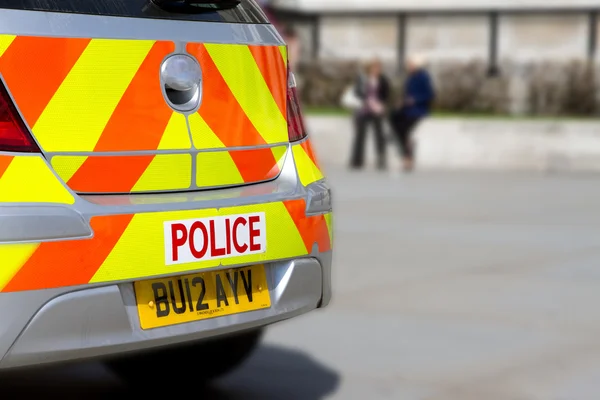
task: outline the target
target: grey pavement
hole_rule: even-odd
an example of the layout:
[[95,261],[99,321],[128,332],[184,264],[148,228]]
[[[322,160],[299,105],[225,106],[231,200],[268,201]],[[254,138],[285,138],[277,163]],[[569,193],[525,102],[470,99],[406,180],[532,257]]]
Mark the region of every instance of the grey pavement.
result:
[[[394,177],[372,171],[352,173],[330,166],[327,171],[333,184],[336,204],[335,298],[329,308],[271,327],[262,348],[240,369],[197,396],[210,399],[528,400],[598,400],[600,394],[600,175],[553,175],[517,173],[422,172]],[[11,373],[0,386],[4,399],[9,391],[23,396],[35,389],[46,394],[91,398],[95,395],[137,394],[98,365],[88,364],[34,372]]]
[[[416,141],[419,160],[422,169],[450,170],[539,171],[558,171],[569,172],[600,171],[600,119],[595,119],[576,121],[563,119],[549,120],[524,120],[453,118],[428,118],[418,125],[413,137]],[[345,165],[354,140],[354,130],[351,118],[335,116],[311,116],[307,118],[308,128],[320,154],[326,155],[327,161],[336,165]],[[368,150],[368,162],[374,164],[374,137],[368,132],[366,143]],[[390,161],[396,161],[398,153],[397,141],[391,140],[392,146],[387,147]],[[388,126],[388,137],[393,137]]]

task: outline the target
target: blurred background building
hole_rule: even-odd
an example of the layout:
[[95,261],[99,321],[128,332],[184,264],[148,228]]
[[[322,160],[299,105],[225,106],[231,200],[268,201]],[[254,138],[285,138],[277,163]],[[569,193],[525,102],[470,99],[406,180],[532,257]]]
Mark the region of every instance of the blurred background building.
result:
[[600,92],[598,81],[598,44],[600,37],[600,4],[593,0],[271,0],[275,16],[281,24],[293,24],[302,39],[302,62],[303,98],[310,107],[337,107],[340,93],[355,74],[359,63],[376,56],[385,62],[389,74],[401,83],[403,62],[409,54],[417,53],[426,57],[435,79],[439,94],[436,107],[439,111],[505,114],[573,115],[598,116]]

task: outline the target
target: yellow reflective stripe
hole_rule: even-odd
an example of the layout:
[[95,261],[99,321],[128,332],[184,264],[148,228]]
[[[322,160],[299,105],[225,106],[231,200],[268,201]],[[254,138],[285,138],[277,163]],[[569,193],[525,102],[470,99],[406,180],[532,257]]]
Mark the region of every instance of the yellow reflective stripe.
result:
[[90,43],[56,93],[33,128],[33,132],[45,151],[92,151],[120,100],[153,45],[155,41],[94,39]]
[[300,180],[303,185],[306,186],[312,183],[320,180],[324,178],[323,174],[313,162],[308,155],[301,145],[294,145],[293,148],[293,152],[296,165]]
[[243,184],[244,180],[239,171],[229,152],[225,151],[218,151],[214,152],[209,152],[199,153],[197,159],[197,174],[196,179],[198,187],[214,187],[228,185]]
[[57,156],[52,158],[51,164],[56,173],[64,182],[68,182],[75,174],[87,159],[87,157],[83,156]]
[[223,265],[233,265],[255,263],[302,256],[307,254],[306,248],[293,220],[282,203],[269,203],[240,207],[224,208],[219,210],[211,209],[162,213],[151,213],[135,215],[119,241],[92,279],[91,283],[121,280],[135,279],[141,276],[157,276],[172,273],[173,268],[165,266],[164,227],[164,222],[227,215],[243,214],[257,212],[266,212],[267,253],[217,260],[209,260],[187,264],[177,265],[177,273],[185,273],[191,271]]
[[282,169],[285,162],[288,148],[288,146],[279,146],[271,149],[273,155],[275,159],[280,170]]
[[32,244],[22,244],[0,245],[0,250],[2,255],[2,259],[0,269],[0,291],[4,288],[15,275],[33,254],[41,244],[39,243],[34,243]]
[[15,40],[16,36],[14,35],[0,35],[0,57],[2,57],[2,56],[12,43]]
[[286,66],[287,68],[288,60],[288,55],[287,46],[279,46],[279,49],[281,53],[283,59]]
[[74,198],[54,174],[44,159],[40,156],[16,156],[12,161],[10,165],[0,179],[0,203],[5,202],[22,202],[74,204]]
[[131,192],[154,191],[165,190],[188,189],[191,185],[192,156],[189,154],[166,154],[164,155],[156,155],[141,177],[133,188]]
[[267,253],[263,255],[251,255],[226,259],[222,260],[222,265],[227,265],[248,264],[263,261],[269,261],[302,256],[307,254],[307,250],[301,235],[287,209],[283,203],[271,203],[269,204],[259,204],[241,207],[226,208],[222,210],[221,215],[232,214],[242,214],[266,211]]
[[327,226],[330,238],[330,242],[333,246],[334,235],[333,228],[333,214],[331,213],[329,213],[324,215]]
[[191,148],[190,138],[186,119],[185,115],[174,112],[166,128],[157,150],[187,149]]
[[232,45],[225,46],[221,45],[207,44],[206,48],[230,89],[247,116],[266,142],[270,144],[288,141],[287,123],[286,119],[282,114],[254,59],[248,46]]
[[225,146],[204,120],[197,112],[188,117],[191,132],[194,145],[195,148],[202,149],[208,149],[225,148]]
[[[166,273],[165,260],[165,247],[159,244],[165,243],[164,234],[164,222],[167,221],[164,214],[160,213],[136,214],[118,242],[89,283],[135,278],[141,276],[160,275]],[[214,216],[218,213],[213,209],[184,213],[174,213],[169,215],[168,220],[173,221],[183,219],[200,218]],[[219,260],[210,260],[195,264],[192,268],[197,269],[219,265]],[[138,246],[145,244],[144,243],[152,245],[143,246],[144,252],[140,254]],[[177,273],[188,271],[178,267]]]

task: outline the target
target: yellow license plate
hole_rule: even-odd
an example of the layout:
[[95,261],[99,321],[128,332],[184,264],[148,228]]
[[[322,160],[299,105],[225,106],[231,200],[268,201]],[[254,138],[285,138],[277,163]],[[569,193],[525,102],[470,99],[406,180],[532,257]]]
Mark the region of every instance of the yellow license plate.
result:
[[271,306],[264,265],[258,265],[241,268],[200,273],[177,277],[137,282],[134,283],[137,305],[141,326],[144,330],[201,320],[267,308]]

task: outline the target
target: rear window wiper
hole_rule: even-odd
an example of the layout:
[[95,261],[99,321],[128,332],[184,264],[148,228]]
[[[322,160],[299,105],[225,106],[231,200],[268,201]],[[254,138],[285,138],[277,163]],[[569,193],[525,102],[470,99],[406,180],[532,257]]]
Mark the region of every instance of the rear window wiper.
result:
[[237,7],[241,2],[241,0],[151,0],[155,5],[166,11],[176,13],[185,13],[190,14],[211,12],[229,9]]

